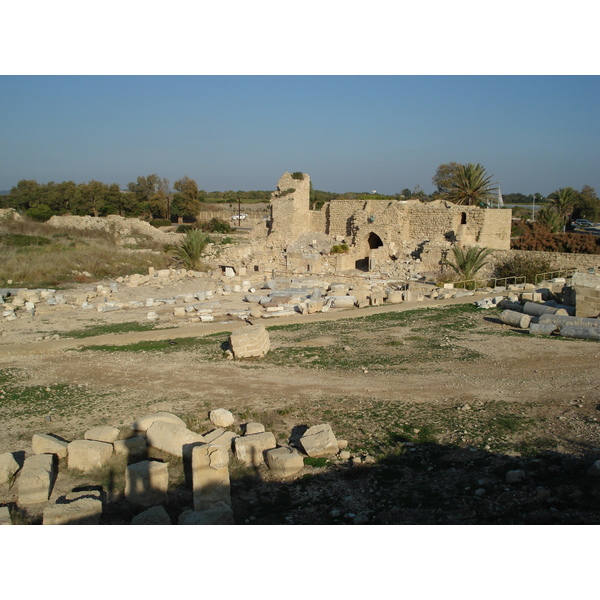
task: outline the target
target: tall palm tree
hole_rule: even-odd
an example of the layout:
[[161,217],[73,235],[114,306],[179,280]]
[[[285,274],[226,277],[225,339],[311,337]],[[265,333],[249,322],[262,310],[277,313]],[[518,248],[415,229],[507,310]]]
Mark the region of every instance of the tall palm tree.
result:
[[489,262],[485,259],[492,253],[491,249],[477,247],[475,246],[465,249],[458,246],[453,246],[453,252],[455,261],[451,262],[446,259],[443,260],[443,263],[449,266],[465,280],[469,280],[473,279],[478,271]]
[[448,199],[456,204],[477,205],[486,205],[497,189],[491,181],[493,175],[488,175],[485,168],[480,164],[476,164],[468,163],[457,168],[448,195]]
[[578,198],[578,192],[571,187],[557,189],[553,194],[555,196],[552,200],[554,207],[562,217],[563,221],[563,226],[567,222],[573,210],[574,205]]

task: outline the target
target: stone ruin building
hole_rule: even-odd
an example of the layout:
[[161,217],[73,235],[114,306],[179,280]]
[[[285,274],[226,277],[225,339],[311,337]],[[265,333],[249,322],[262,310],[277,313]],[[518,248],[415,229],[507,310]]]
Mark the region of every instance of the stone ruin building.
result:
[[[439,272],[442,260],[454,245],[483,247],[501,250],[509,250],[512,211],[458,205],[444,201],[422,202],[418,200],[332,199],[319,210],[310,210],[310,178],[308,174],[286,172],[279,180],[276,191],[272,193],[270,218],[253,228],[250,244],[241,245],[226,252],[221,258],[244,272],[264,272],[267,276],[313,274],[375,274],[386,277],[409,278],[418,274]],[[347,245],[347,251],[336,253],[332,249],[343,244]]]

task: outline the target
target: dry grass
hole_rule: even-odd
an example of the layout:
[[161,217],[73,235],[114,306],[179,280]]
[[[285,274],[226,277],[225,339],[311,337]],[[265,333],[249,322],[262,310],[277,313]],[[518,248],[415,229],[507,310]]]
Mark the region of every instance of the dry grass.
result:
[[132,250],[116,245],[110,233],[102,231],[85,231],[63,228],[54,228],[42,223],[24,220],[7,222],[0,224],[0,286],[47,287],[57,287],[66,283],[91,281],[108,277],[147,272],[148,267],[167,268],[170,258],[165,252],[158,252],[153,248],[142,250]]

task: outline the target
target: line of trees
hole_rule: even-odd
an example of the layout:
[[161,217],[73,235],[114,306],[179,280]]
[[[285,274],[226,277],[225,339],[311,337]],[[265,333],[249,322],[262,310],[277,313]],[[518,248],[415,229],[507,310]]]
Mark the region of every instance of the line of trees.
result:
[[[36,220],[46,220],[52,216],[66,214],[102,216],[113,214],[151,219],[168,219],[172,221],[194,220],[204,202],[269,201],[272,192],[263,190],[211,192],[200,190],[195,180],[185,176],[171,184],[168,179],[153,174],[139,177],[124,190],[116,183],[108,184],[94,180],[78,184],[72,181],[41,184],[34,180],[22,180],[5,195],[0,197],[0,207],[14,208]],[[481,164],[441,163],[432,179],[435,191],[428,196],[417,184],[413,190],[406,188],[394,195],[360,192],[333,193],[311,189],[310,202],[311,208],[320,209],[323,204],[335,198],[400,200],[417,199],[424,201],[443,199],[459,204],[487,206],[494,203],[497,197],[498,185],[492,181],[492,177]],[[585,185],[580,192],[570,187],[558,189],[545,199],[540,193],[527,196],[517,193],[504,195],[505,203],[546,203],[535,217],[553,231],[560,231],[572,220],[582,218],[595,222],[600,221],[600,202],[594,188]]]
[[94,180],[78,184],[72,181],[58,183],[52,182],[43,184],[33,180],[20,180],[7,195],[0,197],[0,206],[4,208],[14,208],[36,220],[44,221],[55,215],[71,214],[78,215],[106,216],[112,214],[145,218],[156,218],[178,220],[193,219],[199,211],[206,195],[203,190],[199,190],[196,181],[186,176],[174,182],[172,190],[168,180],[155,174],[140,177],[134,182],[129,183],[126,190],[122,190],[117,183],[109,184]]

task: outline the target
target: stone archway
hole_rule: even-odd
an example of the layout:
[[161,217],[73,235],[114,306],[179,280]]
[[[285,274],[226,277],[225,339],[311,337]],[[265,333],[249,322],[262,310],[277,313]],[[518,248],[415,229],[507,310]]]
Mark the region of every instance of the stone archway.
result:
[[383,246],[383,242],[379,236],[375,233],[371,232],[368,237],[367,241],[369,248],[369,249],[373,249],[378,248]]

